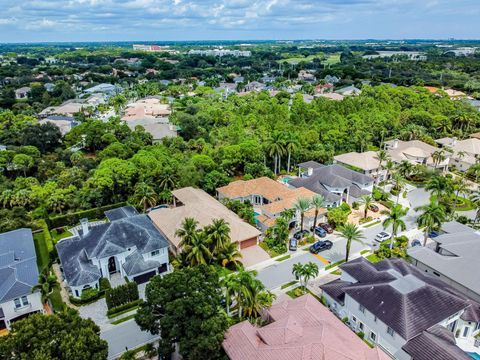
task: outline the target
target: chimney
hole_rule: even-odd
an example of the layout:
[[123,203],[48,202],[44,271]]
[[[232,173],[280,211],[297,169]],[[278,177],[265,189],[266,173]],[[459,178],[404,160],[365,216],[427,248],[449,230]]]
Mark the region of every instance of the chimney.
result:
[[307,173],[309,177],[312,176],[313,172],[313,168],[309,167],[307,171]]
[[393,145],[392,148],[394,149],[398,148],[398,141],[399,143],[398,139],[396,139],[393,141]]
[[452,144],[450,145],[455,146],[457,143],[457,139],[458,138],[454,137],[452,139]]
[[89,230],[89,223],[87,218],[84,218],[80,220],[80,222],[82,229],[82,235],[84,235],[88,234]]

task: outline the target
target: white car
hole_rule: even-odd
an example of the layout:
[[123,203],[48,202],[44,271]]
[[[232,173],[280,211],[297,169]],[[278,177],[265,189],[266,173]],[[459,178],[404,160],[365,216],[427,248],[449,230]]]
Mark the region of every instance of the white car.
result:
[[376,235],[375,240],[376,241],[380,243],[381,243],[390,239],[392,235],[389,233],[383,231]]

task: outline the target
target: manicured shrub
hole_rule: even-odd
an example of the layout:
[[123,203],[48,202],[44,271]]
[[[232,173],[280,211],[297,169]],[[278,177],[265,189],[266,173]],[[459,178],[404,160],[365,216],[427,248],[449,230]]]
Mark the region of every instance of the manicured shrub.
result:
[[90,288],[82,291],[81,298],[82,301],[87,302],[92,300],[98,296],[98,290],[94,288]]
[[139,299],[138,286],[135,282],[129,282],[129,283],[113,288],[106,290],[106,302],[108,309],[110,309]]
[[349,205],[347,204],[349,203],[344,202],[340,205],[340,209],[341,209],[346,212],[350,213],[351,210]]
[[118,313],[121,313],[128,309],[132,308],[139,305],[144,301],[142,299],[138,299],[116,307],[113,307],[107,311],[107,316],[113,317],[111,316]]
[[108,279],[106,278],[101,278],[99,282],[100,286],[100,290],[103,291],[107,291],[105,290],[111,289],[111,285]]
[[79,223],[81,218],[94,219],[100,219],[105,217],[104,213],[105,211],[124,206],[127,204],[123,202],[118,204],[109,205],[92,209],[76,212],[58,216],[47,219],[51,228],[56,228],[66,226],[73,226]]
[[352,208],[355,210],[358,210],[359,208],[359,204],[357,202],[353,202],[352,204]]

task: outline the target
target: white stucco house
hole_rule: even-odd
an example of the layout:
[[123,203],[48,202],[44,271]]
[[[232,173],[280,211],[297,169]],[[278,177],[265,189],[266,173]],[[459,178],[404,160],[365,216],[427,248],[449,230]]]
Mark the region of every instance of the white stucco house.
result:
[[343,201],[351,204],[359,199],[362,195],[369,195],[373,192],[374,178],[352,170],[337,164],[329,165],[323,165],[314,161],[309,161],[298,165],[299,169],[299,177],[289,181],[288,185],[297,188],[303,187],[323,196],[325,200],[326,207],[338,207]]
[[110,279],[113,274],[118,274],[138,283],[146,282],[154,275],[166,273],[169,269],[168,242],[162,233],[156,228],[147,215],[140,214],[131,206],[110,210],[105,212],[109,222],[90,227],[87,219],[81,221],[81,229],[78,235],[59,241],[56,246],[61,264],[62,271],[73,297],[81,297],[82,291],[89,288],[99,288],[99,280],[103,277]]
[[45,313],[41,298],[40,290],[32,291],[33,287],[38,283],[39,274],[37,266],[35,249],[31,229],[22,228],[16,230],[0,234],[0,330],[6,329],[10,329],[13,322],[24,318],[33,313]]
[[[403,360],[455,360],[472,360],[466,351],[480,354],[480,342],[475,343],[474,336],[480,331],[480,304],[468,298],[436,277],[424,273],[402,259],[387,259],[374,264],[361,257],[340,266],[342,273],[341,278],[321,286],[328,307],[348,324],[355,332],[364,334],[366,340],[380,347],[394,359]],[[469,349],[462,346],[467,343],[466,339],[471,340]]]

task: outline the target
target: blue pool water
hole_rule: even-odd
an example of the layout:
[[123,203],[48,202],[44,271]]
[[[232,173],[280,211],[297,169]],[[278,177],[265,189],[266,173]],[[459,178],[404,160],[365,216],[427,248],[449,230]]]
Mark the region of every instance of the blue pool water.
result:
[[480,354],[473,352],[468,352],[467,354],[474,359],[479,360],[480,360]]

